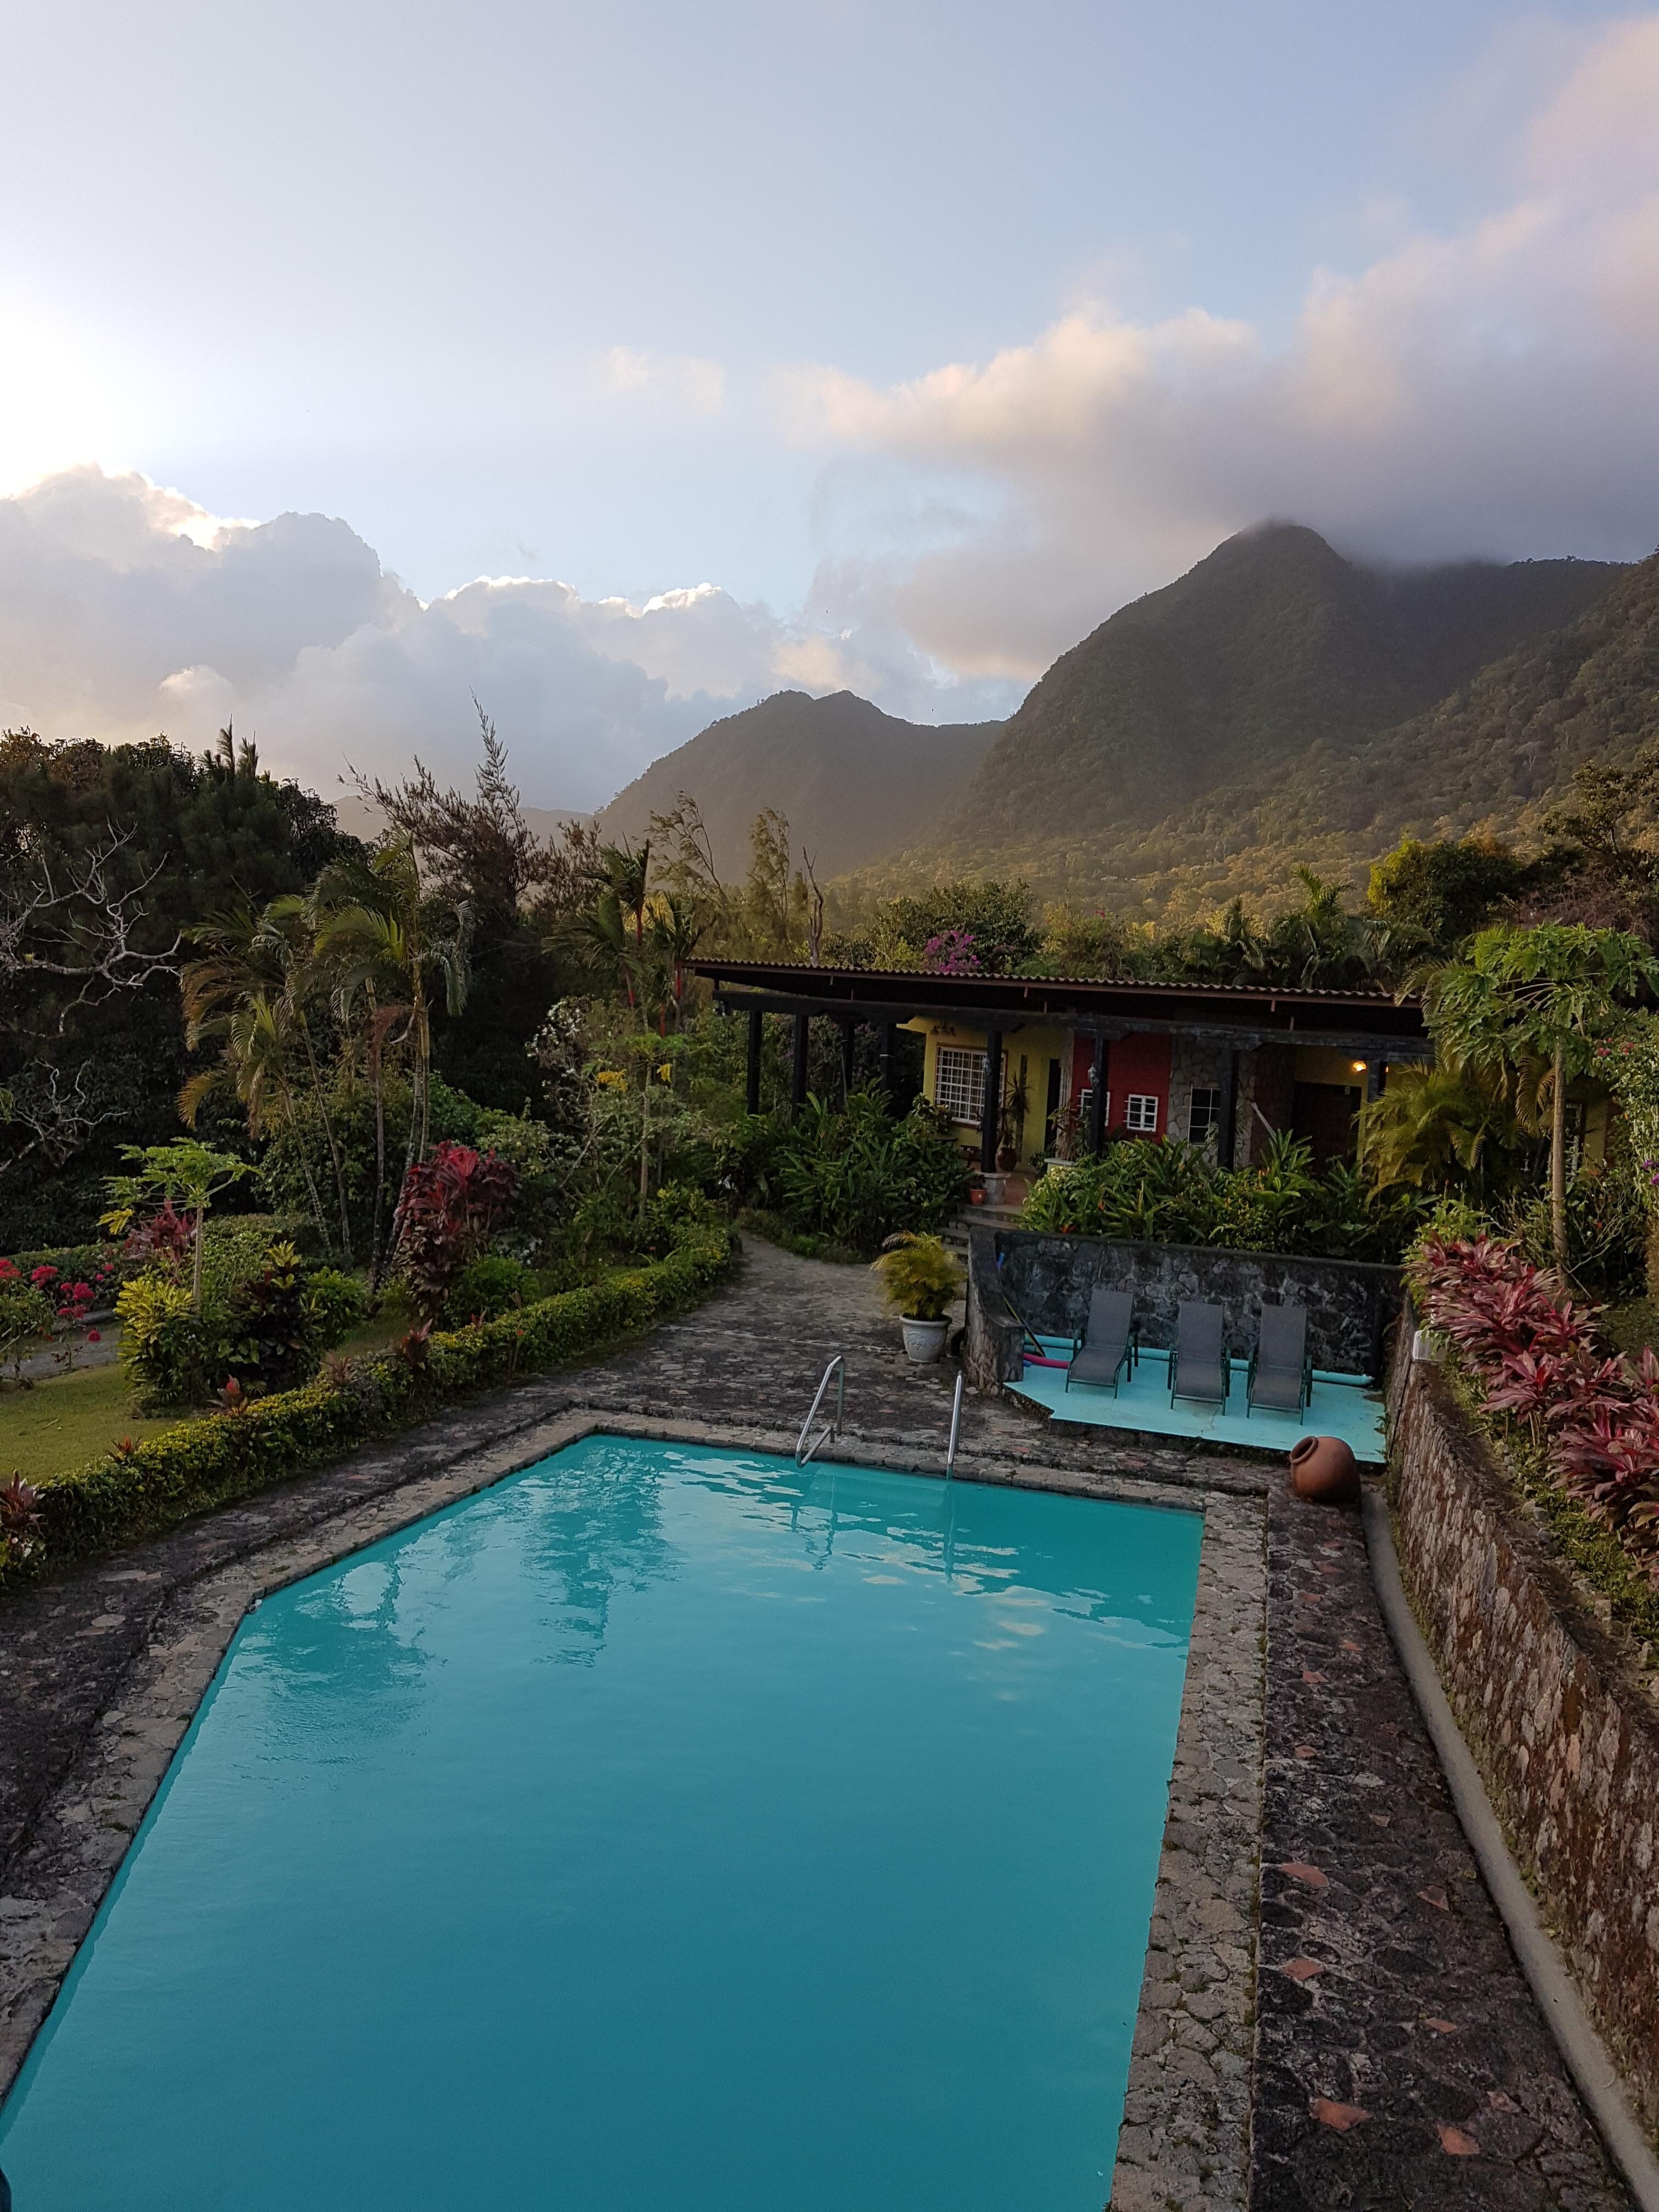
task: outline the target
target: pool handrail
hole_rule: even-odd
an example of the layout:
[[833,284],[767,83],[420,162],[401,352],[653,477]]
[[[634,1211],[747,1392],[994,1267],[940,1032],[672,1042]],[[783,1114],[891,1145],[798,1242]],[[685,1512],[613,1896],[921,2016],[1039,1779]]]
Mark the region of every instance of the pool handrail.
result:
[[[844,1413],[846,1368],[844,1350],[836,1352],[827,1365],[798,1437],[794,1461],[799,1467],[807,1462],[825,1441],[839,1436]],[[808,1436],[832,1376],[838,1376],[836,1410],[830,1421],[809,1444]]]
[[954,1468],[959,1437],[965,1376],[964,1372],[959,1368],[956,1377],[945,1478],[949,1480]]

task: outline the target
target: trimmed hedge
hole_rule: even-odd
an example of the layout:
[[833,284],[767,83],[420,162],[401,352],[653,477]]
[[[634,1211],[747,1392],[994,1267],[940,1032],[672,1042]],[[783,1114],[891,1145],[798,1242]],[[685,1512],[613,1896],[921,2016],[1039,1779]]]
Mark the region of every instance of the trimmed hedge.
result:
[[728,1232],[705,1227],[665,1259],[530,1304],[501,1319],[433,1335],[419,1365],[393,1352],[336,1363],[326,1375],[297,1389],[256,1400],[241,1411],[209,1415],[39,1486],[39,1539],[26,1561],[0,1550],[0,1589],[16,1584],[162,1531],[187,1517],[262,1490],[430,1413],[470,1392],[514,1381],[542,1367],[562,1363],[698,1301],[728,1272],[735,1245]]

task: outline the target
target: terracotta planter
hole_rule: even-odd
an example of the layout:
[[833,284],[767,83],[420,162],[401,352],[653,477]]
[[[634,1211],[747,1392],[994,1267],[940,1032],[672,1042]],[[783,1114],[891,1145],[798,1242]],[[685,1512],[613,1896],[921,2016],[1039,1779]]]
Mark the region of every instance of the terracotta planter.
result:
[[1353,1452],[1346,1443],[1334,1437],[1307,1436],[1301,1439],[1290,1454],[1291,1484],[1296,1495],[1310,1501],[1335,1504],[1358,1503],[1360,1494],[1359,1477]]
[[905,1317],[901,1322],[906,1352],[913,1364],[930,1364],[939,1358],[943,1351],[949,1326],[948,1317],[937,1320]]
[[969,1188],[968,1194],[969,1205],[982,1206],[986,1200],[986,1194],[982,1186],[974,1186]]
[[1005,1175],[1012,1173],[1018,1166],[1018,1153],[1016,1148],[1011,1145],[1000,1147],[996,1156],[996,1166],[998,1170]]

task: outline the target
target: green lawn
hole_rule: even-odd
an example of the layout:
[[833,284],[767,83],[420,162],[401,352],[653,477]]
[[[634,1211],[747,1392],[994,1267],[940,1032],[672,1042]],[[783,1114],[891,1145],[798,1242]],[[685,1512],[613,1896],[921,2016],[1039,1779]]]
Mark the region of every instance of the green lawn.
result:
[[1615,1348],[1633,1360],[1638,1360],[1644,1348],[1659,1348],[1659,1312],[1647,1297],[1641,1297],[1620,1306],[1610,1307],[1604,1312],[1602,1326]]
[[406,1304],[389,1300],[378,1316],[368,1318],[349,1333],[337,1349],[344,1354],[353,1357],[386,1350],[414,1327],[414,1316]]
[[9,1388],[0,1394],[0,1481],[16,1471],[30,1480],[49,1479],[94,1460],[130,1436],[137,1442],[152,1437],[195,1415],[143,1419],[131,1412],[125,1378],[118,1364],[111,1364],[38,1382],[30,1389]]

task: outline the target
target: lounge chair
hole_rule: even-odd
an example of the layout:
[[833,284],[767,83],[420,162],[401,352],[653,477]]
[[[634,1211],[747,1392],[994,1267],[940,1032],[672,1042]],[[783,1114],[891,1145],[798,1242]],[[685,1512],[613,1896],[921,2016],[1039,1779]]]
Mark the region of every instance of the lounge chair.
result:
[[1231,1374],[1224,1339],[1224,1310],[1218,1303],[1182,1302],[1178,1308],[1176,1343],[1170,1356],[1170,1405],[1179,1397],[1225,1407]]
[[1126,1364],[1133,1370],[1138,1349],[1138,1333],[1133,1318],[1132,1293],[1097,1287],[1092,1291],[1085,1326],[1075,1340],[1073,1356],[1066,1368],[1066,1387],[1068,1391],[1074,1382],[1111,1389],[1115,1395]]
[[1295,1410],[1299,1424],[1310,1401],[1312,1379],[1311,1359],[1307,1346],[1307,1310],[1299,1303],[1285,1303],[1262,1307],[1257,1342],[1251,1356],[1247,1388],[1246,1417],[1257,1404],[1283,1412]]

